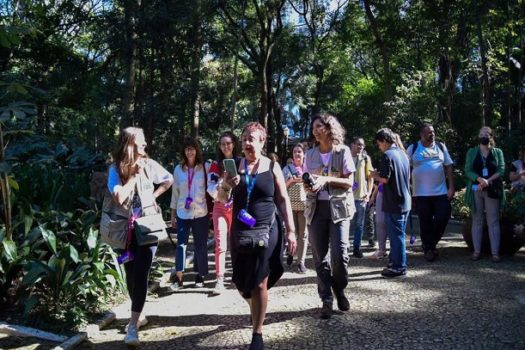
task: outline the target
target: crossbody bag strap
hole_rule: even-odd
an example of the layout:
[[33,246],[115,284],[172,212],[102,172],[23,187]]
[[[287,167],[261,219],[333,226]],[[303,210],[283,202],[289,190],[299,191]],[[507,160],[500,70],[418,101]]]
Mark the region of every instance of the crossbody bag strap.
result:
[[296,171],[295,173],[295,169],[292,169],[291,165],[289,164],[288,163],[288,167],[292,175],[293,176],[297,176]]
[[207,177],[206,165],[204,161],[203,163],[203,167],[205,183],[205,195],[207,194],[207,190],[208,186]]
[[[155,200],[154,200],[152,195],[151,194],[151,198],[146,198],[144,197],[144,193],[142,191],[143,176],[147,179],[149,180],[149,178],[146,169],[147,165],[145,168],[144,166],[144,175],[140,174],[139,172],[138,176],[138,180],[135,187],[140,199],[142,211],[142,216],[145,216],[146,210],[144,210],[150,207],[154,207],[155,209]],[[143,199],[146,199],[150,202],[145,204],[145,200]]]

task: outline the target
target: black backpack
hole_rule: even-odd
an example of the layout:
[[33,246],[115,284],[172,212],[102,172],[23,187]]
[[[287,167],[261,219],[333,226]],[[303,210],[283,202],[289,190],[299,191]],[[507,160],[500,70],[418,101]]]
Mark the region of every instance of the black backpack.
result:
[[[414,141],[416,142],[412,143],[412,149],[410,155],[410,159],[411,159],[416,150],[418,146],[419,141]],[[445,147],[444,143],[437,141],[435,141],[439,149],[445,154]]]

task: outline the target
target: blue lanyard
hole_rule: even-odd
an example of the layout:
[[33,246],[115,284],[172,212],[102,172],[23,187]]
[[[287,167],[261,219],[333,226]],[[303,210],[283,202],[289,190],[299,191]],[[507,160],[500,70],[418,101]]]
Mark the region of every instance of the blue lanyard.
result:
[[246,158],[245,161],[244,165],[245,171],[245,180],[247,188],[247,192],[246,211],[248,208],[251,194],[255,186],[256,182],[256,178],[258,170],[253,174],[250,175],[248,171],[248,164]]

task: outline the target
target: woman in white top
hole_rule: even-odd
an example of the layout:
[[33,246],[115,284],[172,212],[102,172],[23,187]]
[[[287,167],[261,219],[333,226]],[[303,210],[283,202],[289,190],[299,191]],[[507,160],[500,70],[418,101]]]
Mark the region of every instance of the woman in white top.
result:
[[195,255],[194,259],[195,283],[196,287],[204,287],[204,278],[208,273],[207,245],[208,231],[208,215],[206,200],[206,184],[204,164],[201,149],[198,141],[193,138],[186,138],[183,143],[181,155],[182,162],[177,165],[174,171],[174,181],[172,189],[171,212],[171,226],[177,229],[177,244],[175,261],[176,265],[176,280],[170,289],[175,290],[183,287],[183,275],[186,264],[186,252],[190,229],[193,235]]

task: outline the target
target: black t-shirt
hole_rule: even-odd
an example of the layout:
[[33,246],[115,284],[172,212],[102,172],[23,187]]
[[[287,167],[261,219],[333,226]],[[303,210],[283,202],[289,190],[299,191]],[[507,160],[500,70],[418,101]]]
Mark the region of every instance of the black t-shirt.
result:
[[410,182],[410,167],[408,158],[402,150],[394,146],[385,152],[381,161],[379,169],[380,173],[380,177],[389,179],[388,183],[383,185],[383,211],[390,213],[404,213],[411,210],[411,198],[409,186]]

